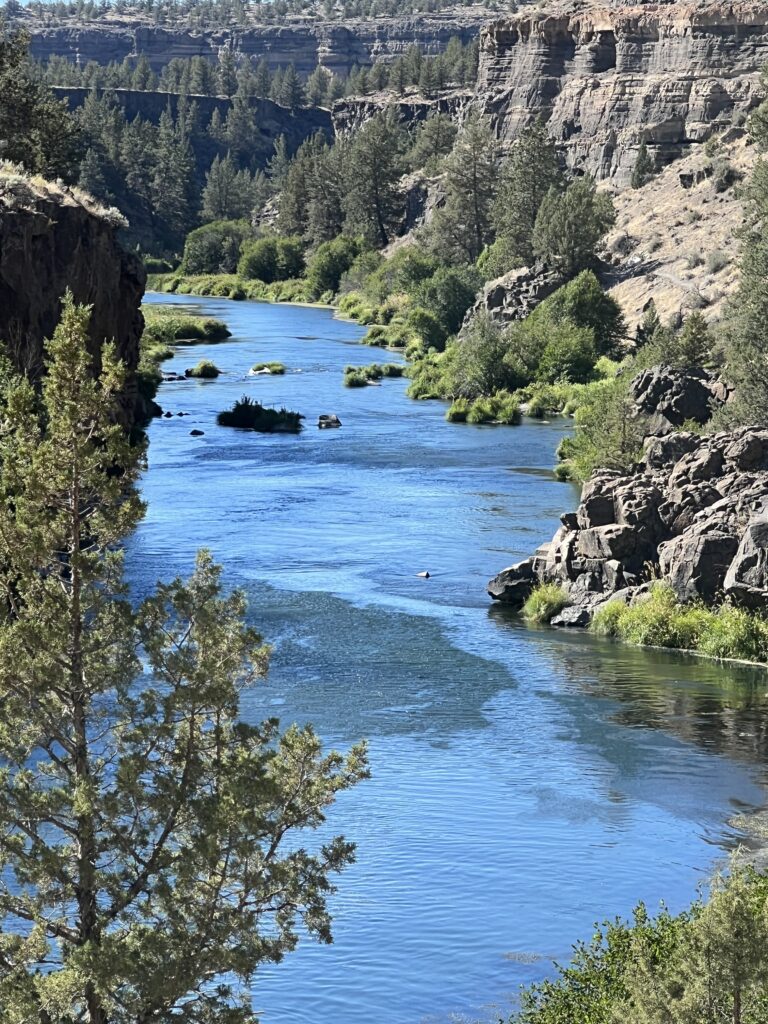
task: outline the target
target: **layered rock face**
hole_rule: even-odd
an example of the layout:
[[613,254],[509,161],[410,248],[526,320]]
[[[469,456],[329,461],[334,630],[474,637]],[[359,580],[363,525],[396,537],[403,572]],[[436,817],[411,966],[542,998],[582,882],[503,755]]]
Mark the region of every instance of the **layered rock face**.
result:
[[480,11],[372,19],[351,19],[343,23],[284,19],[283,24],[228,29],[203,29],[171,28],[102,15],[98,24],[81,25],[69,24],[46,26],[25,18],[22,24],[32,34],[31,53],[35,59],[46,61],[53,55],[62,55],[73,61],[106,63],[145,54],[155,70],[159,70],[173,58],[199,56],[214,58],[222,47],[231,47],[246,55],[266,59],[272,70],[293,63],[300,74],[307,76],[319,64],[338,74],[347,74],[356,66],[366,65],[377,59],[388,60],[404,54],[410,45],[417,43],[428,53],[440,53],[454,35],[466,43],[475,38],[491,14]]
[[123,402],[126,423],[131,426],[145,415],[132,373],[137,368],[143,321],[140,306],[145,284],[145,272],[140,261],[121,247],[116,238],[117,224],[113,216],[65,188],[24,179],[17,175],[0,175],[0,340],[17,367],[35,377],[43,371],[43,341],[51,336],[60,318],[62,294],[69,288],[77,302],[93,306],[90,327],[90,350],[98,367],[103,341],[114,341],[119,355],[131,373]]
[[725,597],[750,608],[768,608],[768,429],[747,428],[704,437],[684,431],[648,438],[642,462],[630,474],[600,471],[585,484],[577,512],[562,515],[562,525],[551,541],[538,549],[534,556],[502,571],[487,586],[494,599],[520,607],[538,582],[559,583],[568,594],[568,605],[552,624],[587,626],[597,608],[607,600],[631,601],[643,595],[655,578],[668,581],[680,601],[716,601]]
[[660,167],[708,139],[714,131],[738,121],[759,101],[759,75],[768,58],[768,4],[763,0],[737,0],[733,3],[722,2],[577,7],[528,11],[491,24],[482,32],[477,104],[492,118],[501,139],[509,142],[538,115],[547,119],[552,137],[562,146],[569,166],[627,185],[642,140]]

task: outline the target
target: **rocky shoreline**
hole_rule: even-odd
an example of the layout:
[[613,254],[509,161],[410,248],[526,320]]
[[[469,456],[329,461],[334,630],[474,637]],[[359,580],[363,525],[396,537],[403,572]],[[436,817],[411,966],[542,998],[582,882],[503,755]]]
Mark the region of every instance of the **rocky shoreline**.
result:
[[[657,432],[646,439],[643,458],[629,472],[599,471],[584,485],[578,510],[564,514],[555,536],[530,557],[501,571],[488,584],[488,594],[495,600],[520,608],[538,583],[559,584],[567,597],[567,605],[551,620],[554,626],[586,627],[605,602],[619,600],[629,604],[642,599],[656,580],[667,582],[680,602],[699,600],[710,605],[725,599],[752,610],[768,609],[768,430],[754,427],[706,435],[674,430],[672,419],[691,412],[688,400],[694,389],[682,387],[679,372],[654,367],[632,382],[636,396],[655,394],[655,410],[650,421]],[[707,377],[696,376],[695,385],[715,403],[728,397]]]

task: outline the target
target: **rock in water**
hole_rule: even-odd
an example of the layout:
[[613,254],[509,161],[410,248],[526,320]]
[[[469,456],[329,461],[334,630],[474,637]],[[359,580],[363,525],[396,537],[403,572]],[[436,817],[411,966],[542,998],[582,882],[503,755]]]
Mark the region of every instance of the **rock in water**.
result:
[[339,418],[336,414],[320,414],[318,421],[318,427],[322,429],[333,428],[337,428],[342,426],[341,420]]

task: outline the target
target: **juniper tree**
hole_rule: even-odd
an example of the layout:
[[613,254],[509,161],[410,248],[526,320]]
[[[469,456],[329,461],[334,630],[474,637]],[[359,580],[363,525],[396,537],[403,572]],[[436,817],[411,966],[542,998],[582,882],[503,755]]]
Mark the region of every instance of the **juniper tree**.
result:
[[219,569],[202,553],[191,580],[167,583],[138,605],[129,600],[120,543],[143,515],[134,487],[142,460],[115,419],[116,403],[126,378],[111,346],[105,346],[95,374],[86,345],[89,313],[65,298],[61,323],[47,349],[47,371],[39,400],[28,380],[6,372],[0,398],[0,588],[3,610],[0,631],[0,1000],[3,1024],[153,1024],[175,1020],[193,1024],[253,1021],[244,987],[260,964],[278,961],[295,946],[300,923],[320,940],[331,940],[326,902],[333,874],[351,862],[354,848],[339,836],[309,852],[307,831],[321,824],[334,796],[367,774],[364,749],[324,756],[312,730],[292,728],[280,736],[275,720],[252,726],[238,720],[239,691],[265,673],[268,651],[257,633],[243,623],[243,596],[223,593]]

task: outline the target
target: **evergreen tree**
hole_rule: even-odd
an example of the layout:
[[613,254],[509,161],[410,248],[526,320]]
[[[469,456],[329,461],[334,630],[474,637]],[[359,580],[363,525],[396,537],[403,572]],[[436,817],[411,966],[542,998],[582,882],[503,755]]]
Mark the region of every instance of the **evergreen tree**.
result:
[[82,189],[98,199],[104,200],[107,195],[107,189],[100,161],[94,149],[89,147],[79,167],[78,184]]
[[533,249],[535,254],[561,269],[566,277],[573,277],[582,270],[588,269],[595,263],[598,242],[615,221],[615,211],[610,195],[597,193],[592,177],[586,176],[576,180],[562,193],[555,187],[550,188],[539,209],[533,233]]
[[23,164],[28,170],[52,177],[69,177],[76,166],[79,144],[77,124],[71,116],[65,103],[56,100],[47,88],[38,78],[28,58],[29,36],[21,31],[10,31],[0,23],[0,158]]
[[361,235],[378,246],[385,247],[389,241],[394,223],[402,209],[403,197],[398,185],[403,170],[402,147],[402,133],[393,110],[375,113],[351,139],[346,167],[345,233],[352,236]]
[[237,64],[233,51],[228,47],[222,47],[219,52],[218,57],[217,82],[219,94],[230,97],[234,95],[237,89]]
[[274,186],[278,190],[283,186],[290,164],[290,158],[288,152],[287,141],[285,135],[281,134],[277,138],[274,144],[274,152],[268,163],[268,170]]
[[158,131],[152,187],[152,199],[154,211],[163,224],[166,241],[175,244],[179,244],[195,220],[197,204],[194,193],[194,162],[188,141],[177,133],[170,112],[166,110],[161,116]]
[[278,102],[293,111],[304,104],[305,100],[305,94],[303,86],[293,63],[290,63],[286,69],[284,74]]
[[532,239],[538,210],[551,188],[560,193],[565,187],[565,179],[559,167],[555,145],[548,137],[543,121],[537,121],[534,125],[523,131],[515,143],[502,169],[498,194],[492,211],[497,237],[489,262],[494,263],[489,276],[498,276],[516,266],[530,265],[534,257]]
[[308,850],[308,831],[320,826],[336,795],[367,775],[364,749],[324,757],[312,730],[293,727],[280,737],[274,720],[255,727],[239,721],[239,692],[265,672],[268,652],[257,633],[243,624],[243,596],[224,596],[218,568],[202,553],[191,580],[163,584],[138,607],[129,601],[119,545],[142,516],[135,488],[142,460],[116,421],[125,376],[112,346],[104,345],[95,377],[88,352],[89,312],[66,297],[61,323],[47,349],[48,369],[39,403],[29,381],[13,376],[3,389],[4,427],[0,441],[0,584],[8,606],[0,625],[0,763],[0,1001],[5,1022],[120,1024],[167,1020],[245,1024],[254,1017],[236,991],[262,963],[275,963],[296,944],[298,924],[322,941],[331,941],[326,901],[333,875],[353,860],[353,847],[341,837],[326,840],[315,853]]
[[447,115],[433,110],[417,129],[413,145],[408,155],[410,165],[415,169],[423,168],[429,173],[436,173],[440,159],[450,153],[455,142],[458,129],[451,118]]
[[226,140],[226,127],[220,111],[218,107],[213,110],[208,127],[208,135],[215,141],[221,143]]
[[445,177],[446,199],[444,207],[437,211],[429,228],[428,235],[431,245],[442,258],[449,262],[475,262],[492,236],[491,210],[496,191],[497,172],[496,167],[497,146],[495,138],[486,120],[478,114],[471,113],[459,132],[452,152],[445,162]]
[[251,151],[255,134],[255,125],[254,112],[248,101],[242,95],[235,95],[226,117],[224,134],[227,144],[233,152],[242,158],[246,158]]
[[662,323],[653,300],[650,300],[647,308],[644,313],[643,318],[636,330],[635,340],[638,348],[651,342],[662,327]]
[[640,144],[631,177],[631,186],[635,189],[641,188],[645,183],[651,179],[655,171],[655,164],[648,151],[647,144],[643,138]]
[[223,159],[216,157],[208,171],[202,197],[202,218],[207,221],[232,220],[248,217],[253,209],[254,201],[253,181],[248,171],[239,171],[228,153]]
[[678,337],[676,346],[679,360],[685,366],[689,368],[702,368],[706,366],[710,359],[712,344],[712,339],[706,320],[699,311],[694,311],[688,316]]
[[321,65],[319,63],[307,80],[306,93],[307,102],[312,106],[323,106],[327,105],[330,85],[332,76],[328,70]]
[[262,57],[257,64],[255,74],[255,95],[261,99],[266,99],[270,97],[271,81],[271,76],[268,63],[265,58]]

